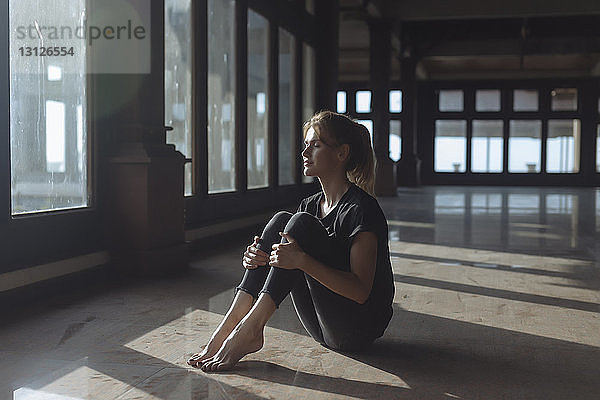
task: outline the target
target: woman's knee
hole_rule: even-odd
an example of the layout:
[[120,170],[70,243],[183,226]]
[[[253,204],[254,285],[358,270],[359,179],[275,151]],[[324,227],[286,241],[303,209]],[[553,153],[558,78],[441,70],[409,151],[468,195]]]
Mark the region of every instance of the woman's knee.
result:
[[266,224],[265,230],[273,229],[277,232],[282,231],[289,221],[293,215],[292,213],[285,211],[279,211],[271,217],[270,221]]
[[281,238],[278,232],[283,231],[286,225],[292,216],[293,214],[289,212],[285,211],[280,211],[273,215],[264,228],[257,246],[259,249],[267,253],[270,253],[272,244],[277,243],[281,240]]
[[298,212],[293,214],[287,223],[285,227],[285,232],[291,232],[302,227],[307,227],[312,225],[319,224],[319,221],[312,215],[306,212]]

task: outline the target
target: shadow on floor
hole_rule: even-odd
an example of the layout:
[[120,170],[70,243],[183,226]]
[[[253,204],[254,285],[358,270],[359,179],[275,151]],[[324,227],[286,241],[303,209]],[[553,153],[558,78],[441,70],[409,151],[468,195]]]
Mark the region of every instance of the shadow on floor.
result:
[[323,376],[301,371],[297,371],[265,361],[242,361],[235,370],[237,374],[271,382],[364,399],[415,399],[450,398],[483,399],[511,398],[520,399],[600,399],[600,383],[597,378],[600,367],[600,348],[512,331],[411,312],[395,307],[395,314],[386,334],[361,353],[339,352],[359,362],[395,375],[409,385],[409,389],[401,387],[336,377]]

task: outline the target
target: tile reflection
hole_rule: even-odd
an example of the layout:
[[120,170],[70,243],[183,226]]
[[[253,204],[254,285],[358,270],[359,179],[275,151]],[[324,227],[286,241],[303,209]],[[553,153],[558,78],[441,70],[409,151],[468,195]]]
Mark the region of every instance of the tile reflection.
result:
[[517,194],[509,193],[508,196],[508,209],[510,214],[536,214],[539,212],[540,202],[540,196],[537,194]]
[[[390,241],[407,240],[415,242],[437,244],[441,243],[489,249],[511,249],[536,253],[549,252],[554,254],[579,250],[590,256],[596,253],[595,234],[600,231],[600,190],[588,188],[476,187],[453,187],[428,187],[410,191],[400,190],[397,198],[393,200],[380,200],[390,226]],[[424,210],[428,204],[432,208]]]
[[471,193],[471,214],[500,214],[502,210],[502,195],[498,193]]
[[435,211],[436,215],[448,215],[465,214],[465,193],[445,193],[435,193]]

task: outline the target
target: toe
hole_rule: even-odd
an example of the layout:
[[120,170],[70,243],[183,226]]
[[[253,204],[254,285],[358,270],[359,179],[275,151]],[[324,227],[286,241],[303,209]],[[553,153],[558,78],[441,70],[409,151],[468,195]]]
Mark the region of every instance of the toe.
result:
[[210,366],[213,362],[213,360],[214,359],[210,358],[206,360],[205,360],[200,367],[204,372],[210,371]]
[[199,357],[195,355],[193,356],[187,360],[187,362],[189,365],[193,365],[196,364]]
[[222,371],[230,369],[231,365],[231,363],[225,362],[221,362],[216,365],[214,370],[217,371]]

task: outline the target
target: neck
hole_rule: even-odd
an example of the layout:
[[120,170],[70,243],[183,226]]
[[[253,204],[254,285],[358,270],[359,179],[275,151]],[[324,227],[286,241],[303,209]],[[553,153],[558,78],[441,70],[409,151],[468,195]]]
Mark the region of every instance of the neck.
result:
[[338,177],[334,178],[319,177],[319,178],[324,195],[325,199],[325,206],[330,207],[337,203],[344,194],[348,189],[351,183],[344,177],[342,178]]

